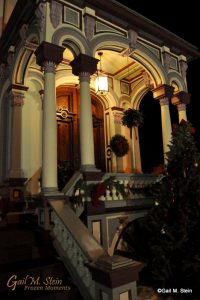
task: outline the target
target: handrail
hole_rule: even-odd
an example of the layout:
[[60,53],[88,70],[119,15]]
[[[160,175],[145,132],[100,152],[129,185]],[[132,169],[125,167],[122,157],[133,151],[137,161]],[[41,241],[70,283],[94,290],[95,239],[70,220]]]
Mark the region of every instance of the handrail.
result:
[[106,251],[102,247],[94,238],[89,231],[76,215],[72,209],[66,204],[61,200],[50,200],[49,202],[53,210],[53,214],[52,218],[54,225],[52,233],[52,237],[54,238],[54,245],[63,262],[66,266],[72,278],[76,283],[85,299],[95,299],[95,293],[94,282],[92,279],[90,272],[86,266],[86,263],[94,262],[101,257],[107,255]]

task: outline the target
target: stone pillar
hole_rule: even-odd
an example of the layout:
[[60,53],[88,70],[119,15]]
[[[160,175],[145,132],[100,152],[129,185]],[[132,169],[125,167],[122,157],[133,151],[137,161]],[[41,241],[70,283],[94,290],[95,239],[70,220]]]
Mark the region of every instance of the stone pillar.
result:
[[179,122],[180,123],[182,119],[186,121],[187,121],[186,106],[186,105],[190,103],[190,100],[191,94],[188,93],[183,91],[181,91],[177,93],[172,97],[172,104],[176,105],[177,107],[178,112]]
[[11,90],[10,95],[12,110],[11,140],[10,157],[10,163],[9,178],[15,179],[24,177],[24,175],[23,171],[21,167],[21,148],[22,136],[21,138],[22,132],[22,109],[24,102],[24,96],[23,92],[19,91],[12,91]]
[[163,147],[164,154],[165,164],[166,162],[166,154],[169,150],[169,145],[171,141],[171,134],[172,130],[171,125],[171,121],[169,109],[169,100],[172,96],[174,87],[170,86],[165,84],[160,86],[159,86],[152,90],[153,94],[153,97],[158,100],[159,100],[161,108],[161,117],[162,127]]
[[55,75],[55,70],[56,66],[62,61],[64,48],[56,45],[45,42],[43,42],[37,49],[35,53],[37,63],[44,68],[44,92],[43,115],[43,127],[42,150],[42,194],[52,195],[56,194],[58,190],[57,181],[57,132],[56,109],[56,98]]
[[81,167],[82,171],[93,172],[97,171],[95,166],[94,145],[93,129],[92,112],[90,90],[90,75],[96,72],[98,60],[92,57],[88,56],[84,54],[81,54],[75,58],[71,63],[73,75],[79,76],[80,84],[80,138],[81,160]]
[[118,299],[137,300],[137,291],[136,282],[138,279],[138,275],[140,271],[144,265],[139,262],[133,262],[133,260],[118,256],[107,256],[99,259],[95,262],[87,265],[89,269],[92,274],[92,278],[95,282],[95,300],[114,300]]

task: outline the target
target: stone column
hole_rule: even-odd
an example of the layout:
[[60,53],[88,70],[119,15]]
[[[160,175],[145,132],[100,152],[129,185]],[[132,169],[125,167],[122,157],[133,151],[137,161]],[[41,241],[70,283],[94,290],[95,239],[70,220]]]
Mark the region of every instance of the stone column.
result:
[[90,90],[90,75],[96,72],[98,60],[92,57],[88,56],[84,54],[81,54],[75,58],[71,63],[73,75],[79,76],[80,84],[80,138],[81,160],[81,167],[82,171],[93,172],[97,171],[95,166],[94,145],[93,129],[92,112]]
[[22,109],[24,102],[24,95],[22,92],[18,91],[12,91],[11,90],[10,95],[12,110],[11,140],[10,159],[10,163],[9,178],[15,179],[24,177],[24,175],[23,171],[21,167],[21,143],[22,137],[21,139],[22,129]]
[[37,63],[44,68],[44,92],[43,115],[43,127],[42,150],[42,194],[52,195],[56,194],[58,190],[57,181],[57,132],[56,109],[56,98],[55,75],[55,70],[56,66],[62,61],[64,48],[56,45],[45,42],[43,42],[37,49],[35,53]]
[[153,97],[158,100],[159,100],[161,108],[161,117],[162,127],[163,147],[165,163],[166,163],[166,154],[169,150],[169,145],[171,141],[171,134],[172,130],[171,125],[171,121],[169,109],[169,100],[172,96],[174,87],[167,85],[164,84],[155,88],[152,92],[153,92]]
[[179,122],[180,123],[182,119],[186,121],[187,121],[186,106],[186,105],[190,103],[190,100],[191,94],[188,93],[183,91],[181,91],[177,93],[172,97],[172,104],[176,105],[177,107],[178,112]]

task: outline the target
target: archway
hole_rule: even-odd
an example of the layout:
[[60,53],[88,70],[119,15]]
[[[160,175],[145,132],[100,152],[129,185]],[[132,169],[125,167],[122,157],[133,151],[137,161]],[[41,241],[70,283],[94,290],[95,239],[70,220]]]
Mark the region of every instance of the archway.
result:
[[140,104],[140,110],[144,115],[144,125],[139,128],[139,133],[140,149],[141,157],[142,171],[145,173],[151,173],[162,172],[164,160],[163,159],[163,151],[162,136],[161,119],[160,106],[159,102],[153,98],[152,92],[148,92],[143,98]]

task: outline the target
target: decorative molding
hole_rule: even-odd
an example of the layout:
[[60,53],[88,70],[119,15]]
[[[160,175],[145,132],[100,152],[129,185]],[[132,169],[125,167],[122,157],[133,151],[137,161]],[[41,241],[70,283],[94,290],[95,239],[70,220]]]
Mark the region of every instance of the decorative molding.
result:
[[136,49],[137,45],[138,33],[132,29],[129,29],[128,31],[128,35],[129,45],[130,51],[134,51]]
[[55,29],[56,29],[60,22],[62,14],[62,4],[54,0],[51,0],[50,5],[50,19],[52,24],[54,28]]
[[21,40],[23,41],[21,42],[25,42],[27,36],[28,26],[27,24],[23,24],[21,27],[19,32]]
[[120,35],[126,36],[126,33],[123,31],[112,26],[112,25],[113,24],[109,25],[102,20],[98,20],[96,23],[96,34],[101,33],[114,33]]
[[44,69],[44,72],[47,73],[51,73],[55,74],[55,70],[56,66],[55,62],[49,61],[45,61],[43,65]]
[[44,31],[45,23],[45,19],[46,7],[46,3],[41,2],[38,6],[36,10],[35,9],[36,20],[36,24],[39,29],[40,32],[43,32]]
[[64,6],[63,21],[63,23],[66,23],[76,27],[80,29],[81,29],[82,26],[81,21],[81,12],[80,10],[72,9],[72,8],[68,6]]
[[85,15],[84,18],[84,29],[86,38],[90,41],[94,37],[95,31],[95,29],[96,21],[94,17],[89,15]]
[[120,89],[122,94],[130,95],[130,87],[129,83],[121,81],[120,82]]
[[39,46],[37,44],[27,41],[25,41],[24,45],[25,49],[29,50],[34,52],[37,48]]

